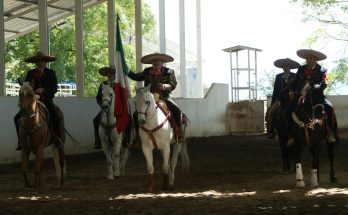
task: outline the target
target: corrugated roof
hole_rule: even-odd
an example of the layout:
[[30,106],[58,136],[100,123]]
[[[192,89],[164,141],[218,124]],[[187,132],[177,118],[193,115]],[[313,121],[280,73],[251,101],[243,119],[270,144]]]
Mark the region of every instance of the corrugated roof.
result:
[[[39,25],[38,0],[4,0],[4,9],[5,41],[10,40],[25,34],[32,31],[37,30]],[[75,6],[75,0],[47,0],[48,9],[47,10],[49,23],[53,23],[57,21],[66,17],[74,14]],[[83,0],[83,5],[84,9],[104,2],[107,0]]]

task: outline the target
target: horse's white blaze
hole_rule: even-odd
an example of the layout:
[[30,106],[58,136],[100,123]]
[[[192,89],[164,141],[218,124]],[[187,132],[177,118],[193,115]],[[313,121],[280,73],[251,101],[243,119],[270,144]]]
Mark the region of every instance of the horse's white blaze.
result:
[[122,171],[124,174],[124,169],[119,169],[125,167],[123,164],[121,167],[121,163],[126,163],[126,156],[121,156],[122,134],[117,132],[116,127],[116,119],[114,116],[114,92],[112,87],[108,85],[104,85],[102,92],[102,111],[100,124],[99,129],[99,134],[101,139],[102,147],[104,153],[106,158],[107,168],[107,179],[112,180],[116,176],[120,176]]

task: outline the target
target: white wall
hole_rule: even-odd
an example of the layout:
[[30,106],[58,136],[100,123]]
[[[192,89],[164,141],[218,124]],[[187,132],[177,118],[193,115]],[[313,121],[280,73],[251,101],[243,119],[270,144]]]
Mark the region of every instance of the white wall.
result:
[[[229,90],[227,84],[213,84],[205,97],[206,98],[196,99],[181,98],[175,99],[177,103],[188,116],[191,122],[186,133],[188,137],[197,136],[202,136],[223,135],[227,134],[226,125],[226,108],[229,102],[228,96]],[[98,113],[99,108],[96,102],[95,98],[83,98],[55,98],[54,101],[63,111],[65,118],[65,127],[79,143],[79,145],[74,144],[71,139],[67,136],[66,147],[67,154],[72,154],[93,152],[94,140],[93,118]],[[13,117],[18,111],[17,102],[18,104],[18,97],[0,97],[0,109],[1,113],[0,122],[0,163],[8,163],[20,160],[20,151],[15,151],[17,144],[17,139]],[[46,148],[45,153],[47,157],[51,155],[50,149]]]

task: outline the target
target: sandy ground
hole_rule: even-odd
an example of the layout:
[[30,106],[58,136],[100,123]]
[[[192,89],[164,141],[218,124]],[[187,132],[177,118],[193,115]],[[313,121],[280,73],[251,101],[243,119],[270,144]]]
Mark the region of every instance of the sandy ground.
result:
[[[106,180],[106,171],[104,155],[101,150],[90,154],[67,156],[68,174],[64,190],[59,189],[54,173],[52,160],[46,160],[43,175],[43,186],[39,191],[25,187],[18,164],[0,166],[1,175],[0,180],[0,215],[15,214],[131,214],[336,214],[348,214],[348,152],[347,139],[343,138],[337,150],[336,165],[337,184],[330,184],[328,173],[328,160],[325,146],[322,151],[320,186],[316,188],[307,187],[303,189],[295,189],[295,173],[283,173],[277,140],[267,140],[264,135],[231,136],[200,138],[188,138],[188,148],[191,160],[191,171],[188,175],[182,170],[179,162],[176,174],[176,190],[169,192],[162,192],[161,156],[159,152],[155,153],[156,186],[157,190],[154,194],[148,193],[148,185],[145,160],[140,149],[132,149],[126,171],[126,175],[111,181]],[[309,186],[310,180],[310,158],[308,150],[305,150],[303,161],[305,181]]]

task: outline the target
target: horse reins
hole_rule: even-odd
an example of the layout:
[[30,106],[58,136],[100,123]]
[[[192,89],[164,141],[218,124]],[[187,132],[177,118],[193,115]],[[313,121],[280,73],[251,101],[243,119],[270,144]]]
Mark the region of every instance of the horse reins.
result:
[[[168,119],[170,116],[170,111],[166,110],[159,102],[156,102],[156,109],[159,108],[162,112],[166,114],[164,121],[160,124],[154,128],[152,129],[148,129],[143,126],[139,126],[142,130],[148,134],[156,150],[158,147],[158,146],[155,138],[153,134],[164,126],[164,125],[168,120]],[[150,106],[148,106],[145,113],[139,112],[137,113],[144,114],[146,117],[147,115],[147,111],[149,107]]]

